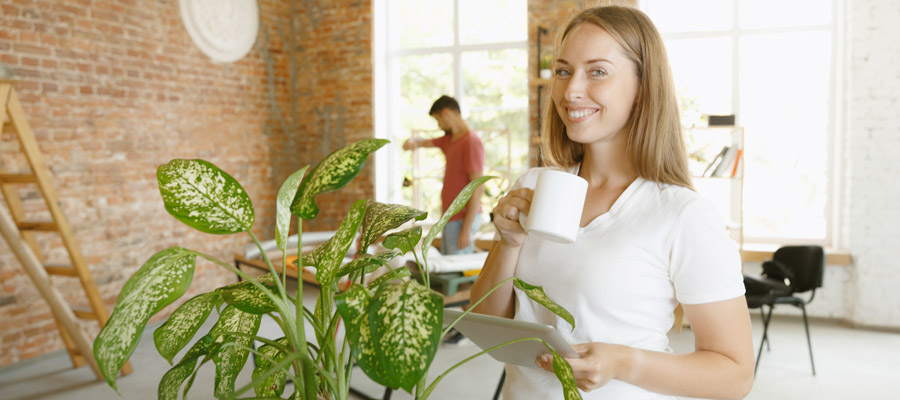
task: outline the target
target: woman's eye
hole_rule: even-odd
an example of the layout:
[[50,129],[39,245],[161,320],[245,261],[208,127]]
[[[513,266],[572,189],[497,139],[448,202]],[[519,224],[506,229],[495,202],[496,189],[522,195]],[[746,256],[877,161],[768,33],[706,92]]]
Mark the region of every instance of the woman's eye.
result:
[[568,77],[571,73],[567,70],[561,69],[557,69],[556,72],[556,76],[559,77]]
[[603,70],[591,70],[590,73],[591,76],[596,77],[602,77],[607,75],[605,71]]

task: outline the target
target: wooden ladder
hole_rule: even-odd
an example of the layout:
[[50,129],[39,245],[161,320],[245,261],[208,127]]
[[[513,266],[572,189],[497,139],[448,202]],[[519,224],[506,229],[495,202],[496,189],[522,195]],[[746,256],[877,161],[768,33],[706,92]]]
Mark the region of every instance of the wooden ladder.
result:
[[[0,109],[3,115],[0,124],[4,133],[14,133],[31,169],[31,173],[8,173],[0,170],[0,190],[5,198],[9,213],[0,206],[0,226],[4,237],[43,297],[48,303],[74,366],[78,368],[86,363],[90,365],[98,379],[103,379],[93,357],[92,345],[75,318],[99,321],[101,329],[106,324],[109,315],[71,229],[62,211],[50,179],[49,173],[34,136],[11,82],[0,80]],[[15,186],[23,184],[37,184],[51,217],[51,221],[27,221],[21,199]],[[69,255],[71,265],[52,265],[44,264],[35,232],[58,232]],[[49,275],[78,278],[88,300],[88,307],[69,306],[51,281]],[[122,374],[128,374],[133,370],[129,362],[122,367]]]

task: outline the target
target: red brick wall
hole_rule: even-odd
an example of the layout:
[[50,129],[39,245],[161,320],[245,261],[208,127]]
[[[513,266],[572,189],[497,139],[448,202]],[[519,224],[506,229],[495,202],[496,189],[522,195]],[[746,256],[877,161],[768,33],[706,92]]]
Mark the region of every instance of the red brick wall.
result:
[[[176,245],[200,251],[230,262],[232,253],[249,240],[246,235],[216,236],[196,232],[169,216],[162,205],[155,180],[155,168],[173,158],[203,158],[219,166],[243,184],[256,207],[256,235],[272,237],[275,193],[286,175],[346,143],[372,135],[371,0],[294,1],[260,0],[260,31],[255,46],[245,58],[230,64],[214,64],[194,46],[181,22],[177,1],[94,0],[54,1],[0,0],[0,62],[11,71],[17,92],[49,166],[62,205],[105,300],[111,306],[126,279],[155,252]],[[48,308],[4,242],[0,243],[0,366],[63,348]],[[355,199],[374,196],[372,168],[368,167],[355,182],[337,193],[321,197],[322,214],[304,229],[334,229]],[[190,294],[203,292],[234,280],[230,273],[207,262],[199,262]],[[11,135],[5,134],[0,142],[0,166],[4,171],[21,167]],[[80,287],[74,279],[53,278],[70,303],[85,303]],[[40,235],[43,250],[52,259],[64,258],[57,235]],[[42,207],[32,188],[21,186],[27,209],[34,218],[40,217]],[[91,335],[97,332],[96,323],[84,323]]]

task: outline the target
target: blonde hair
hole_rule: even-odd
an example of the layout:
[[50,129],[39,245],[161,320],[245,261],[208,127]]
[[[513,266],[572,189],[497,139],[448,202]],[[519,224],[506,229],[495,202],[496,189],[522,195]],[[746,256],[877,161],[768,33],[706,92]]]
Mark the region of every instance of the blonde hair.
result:
[[[605,6],[588,9],[574,16],[558,36],[556,49],[560,48],[567,35],[578,25],[588,23],[601,27],[611,35],[635,64],[639,82],[638,92],[627,125],[626,162],[637,175],[647,180],[693,188],[689,170],[672,75],[662,38],[650,19],[642,12],[632,7],[616,6]],[[542,143],[543,154],[549,165],[571,167],[583,160],[585,146],[568,138],[565,126],[552,99],[547,99],[543,110]],[[550,91],[556,83],[554,78]]]

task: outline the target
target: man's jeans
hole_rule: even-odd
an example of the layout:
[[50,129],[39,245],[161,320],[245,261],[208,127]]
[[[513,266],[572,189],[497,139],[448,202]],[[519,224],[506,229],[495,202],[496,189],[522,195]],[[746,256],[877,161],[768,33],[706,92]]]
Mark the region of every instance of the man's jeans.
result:
[[480,218],[476,217],[472,224],[470,235],[470,241],[468,247],[461,249],[458,248],[458,240],[460,232],[462,228],[463,219],[460,219],[448,222],[442,230],[441,253],[445,255],[462,254],[470,254],[474,252],[475,233],[477,233],[481,224]]

